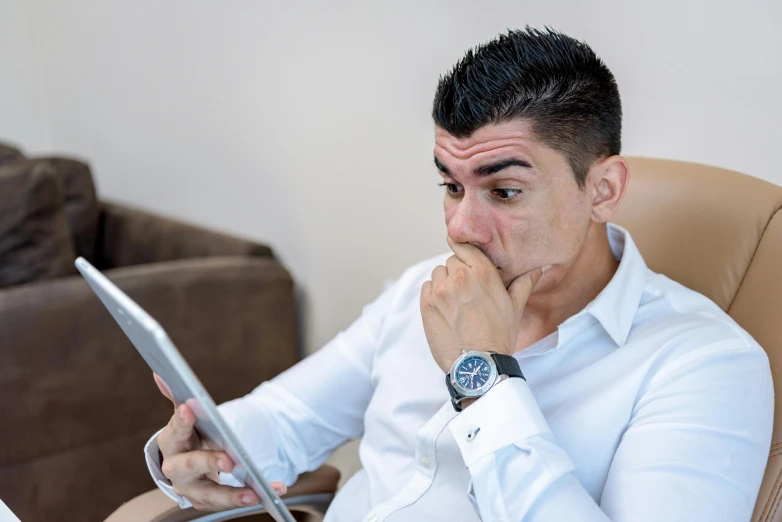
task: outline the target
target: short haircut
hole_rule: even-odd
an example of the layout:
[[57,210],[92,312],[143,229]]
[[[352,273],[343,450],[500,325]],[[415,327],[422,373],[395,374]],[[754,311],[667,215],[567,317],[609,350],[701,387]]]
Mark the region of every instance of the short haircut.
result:
[[486,124],[499,124],[514,120],[524,120],[530,123],[537,139],[565,156],[579,186],[583,188],[589,168],[598,160],[621,152],[621,102],[615,78],[604,63],[587,44],[549,28],[540,30],[527,27],[523,30],[510,30],[491,41],[468,51],[449,72],[440,78],[433,104],[433,118],[436,125],[457,138],[467,138]]

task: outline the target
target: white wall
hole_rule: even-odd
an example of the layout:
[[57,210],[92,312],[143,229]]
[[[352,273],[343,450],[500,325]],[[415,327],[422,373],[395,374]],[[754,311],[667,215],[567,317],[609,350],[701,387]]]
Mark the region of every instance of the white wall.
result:
[[[436,173],[431,165],[430,103],[438,77],[469,47],[509,27],[549,24],[590,42],[616,73],[625,105],[625,152],[706,162],[745,171],[782,184],[775,151],[782,134],[782,1],[764,0],[743,3],[712,1],[609,2],[549,1],[344,3],[178,0],[170,2],[77,0],[67,2],[0,0],[16,17],[2,50],[12,56],[10,71],[18,71],[32,88],[20,90],[3,82],[1,136],[14,138],[32,150],[50,147],[84,155],[91,160],[103,195],[271,243],[308,295],[307,348],[314,351],[357,316],[361,307],[378,293],[383,279],[395,277],[412,262],[446,250]],[[26,49],[41,46],[40,64],[45,76],[43,99],[35,92],[35,72]],[[24,25],[24,13],[39,36],[34,43]],[[48,128],[40,130],[41,110],[47,105]]]
[[0,0],[0,138],[18,145],[24,145],[28,148],[43,149],[49,147],[48,124],[46,120],[46,102],[43,96],[42,71],[39,50],[40,40],[37,33],[36,5],[22,0]]
[[[102,195],[270,243],[307,294],[307,349],[317,349],[358,316],[362,306],[379,294],[384,279],[395,277],[411,263],[447,250],[438,176],[431,165],[432,127],[428,113],[437,79],[467,48],[508,28],[547,24],[589,42],[616,73],[625,107],[625,153],[699,161],[741,170],[782,185],[777,153],[782,134],[782,2],[776,0],[729,1],[724,0],[596,1],[466,1],[328,2],[214,1],[0,0],[2,41],[0,60],[11,69],[0,69],[0,137],[13,138],[32,151],[50,148],[82,154],[91,160]],[[36,81],[46,86],[39,96]]]

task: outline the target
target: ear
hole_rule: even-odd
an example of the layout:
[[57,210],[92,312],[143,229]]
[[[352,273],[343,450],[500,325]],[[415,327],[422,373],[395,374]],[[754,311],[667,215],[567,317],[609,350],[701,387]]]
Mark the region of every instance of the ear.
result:
[[593,194],[591,220],[597,223],[605,223],[611,220],[615,214],[624,196],[629,180],[629,168],[625,159],[620,156],[616,155],[597,162],[590,170],[588,178]]

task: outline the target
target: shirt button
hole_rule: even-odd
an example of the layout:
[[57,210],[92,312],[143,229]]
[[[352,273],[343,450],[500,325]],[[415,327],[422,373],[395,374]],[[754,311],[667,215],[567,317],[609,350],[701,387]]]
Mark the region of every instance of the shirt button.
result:
[[378,518],[379,517],[375,514],[369,514],[367,518],[367,522],[377,522]]
[[431,463],[430,459],[426,456],[424,455],[419,459],[419,463],[423,466],[425,467],[429,467]]

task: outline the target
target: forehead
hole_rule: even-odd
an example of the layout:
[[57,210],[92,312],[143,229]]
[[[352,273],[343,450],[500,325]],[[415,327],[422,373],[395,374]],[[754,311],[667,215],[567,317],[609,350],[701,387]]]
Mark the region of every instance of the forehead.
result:
[[437,126],[435,140],[435,156],[442,161],[452,160],[463,161],[484,157],[492,157],[509,153],[519,153],[530,159],[545,153],[545,149],[554,152],[543,144],[535,135],[531,124],[522,120],[517,120],[509,122],[487,125],[480,128],[468,137],[458,138]]

